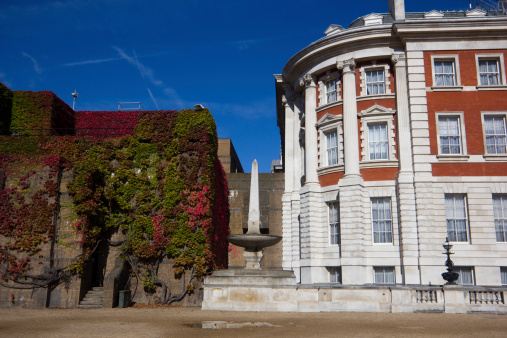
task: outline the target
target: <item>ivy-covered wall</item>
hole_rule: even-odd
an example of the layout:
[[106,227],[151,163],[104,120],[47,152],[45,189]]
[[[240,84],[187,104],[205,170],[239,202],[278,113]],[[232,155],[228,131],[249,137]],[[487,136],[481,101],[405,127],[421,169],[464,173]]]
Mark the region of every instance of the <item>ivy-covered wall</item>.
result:
[[74,133],[75,121],[74,111],[51,91],[41,91],[37,92],[27,91],[13,91],[10,128],[11,134],[18,135],[71,135]]
[[[0,136],[0,284],[6,287],[41,288],[54,287],[65,280],[85,273],[95,250],[104,243],[120,248],[122,262],[129,267],[132,279],[136,279],[146,292],[163,303],[175,302],[193,291],[194,283],[210,270],[227,267],[227,241],[229,217],[227,180],[217,156],[217,134],[213,117],[208,110],[159,111],[153,112],[98,112],[94,121],[92,112],[79,112],[74,120],[66,117],[67,110],[58,113],[46,107],[58,107],[58,100],[54,100],[50,92],[14,92],[11,128],[21,127],[73,125],[83,128],[105,127],[104,120],[110,120],[106,126],[112,128],[125,127],[121,137],[106,137],[94,133],[82,137],[68,136],[14,137]],[[169,282],[159,275],[160,265],[168,258],[171,263],[174,278],[186,277],[181,293],[175,295],[170,292]],[[71,247],[77,254],[63,260],[58,264],[47,256]],[[63,205],[60,198],[65,190],[72,202],[68,205]],[[51,116],[61,116],[63,123],[58,125]],[[68,182],[62,184],[61,176],[70,176]],[[75,234],[69,237],[69,231],[59,231],[66,227]]]

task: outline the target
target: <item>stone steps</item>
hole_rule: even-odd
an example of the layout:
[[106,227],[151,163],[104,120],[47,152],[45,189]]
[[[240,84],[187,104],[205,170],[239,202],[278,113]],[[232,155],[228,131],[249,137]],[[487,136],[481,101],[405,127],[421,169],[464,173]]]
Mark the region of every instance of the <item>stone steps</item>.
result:
[[92,289],[88,291],[83,299],[78,306],[78,308],[101,308],[103,307],[102,303],[103,303],[104,294],[103,287],[93,287]]

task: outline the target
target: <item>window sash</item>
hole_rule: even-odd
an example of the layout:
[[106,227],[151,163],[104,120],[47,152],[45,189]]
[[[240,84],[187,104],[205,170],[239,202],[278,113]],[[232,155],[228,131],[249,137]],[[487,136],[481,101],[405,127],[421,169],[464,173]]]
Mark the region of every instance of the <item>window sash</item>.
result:
[[446,195],[445,198],[446,213],[447,231],[447,236],[450,242],[467,242],[468,240],[467,230],[468,222],[466,208],[466,203],[464,195]]
[[392,225],[391,202],[391,198],[374,198],[371,200],[372,206],[372,217],[373,239],[374,243],[392,243]]
[[385,94],[385,86],[384,71],[383,69],[381,70],[373,70],[367,71],[365,72],[366,76],[366,83],[367,95]]
[[499,61],[496,59],[492,59],[490,60],[479,60],[479,69],[480,85],[500,85]]
[[439,116],[439,128],[440,150],[441,154],[461,154],[462,144],[461,146],[462,141],[460,123],[460,117],[455,117]]
[[380,124],[368,124],[369,160],[389,159],[388,152],[389,145],[388,140],[387,123]]
[[395,271],[394,267],[374,267],[374,283],[377,284],[395,284]]
[[334,130],[325,134],[326,138],[326,154],[327,160],[326,158],[327,165],[333,165],[338,163],[338,149],[337,132],[338,131]]
[[507,267],[502,267],[500,268],[501,280],[501,284],[503,285],[507,285]]
[[330,240],[330,244],[334,245],[338,245],[341,244],[340,224],[339,207],[339,203],[337,202],[330,202],[332,203],[328,203],[329,217]]
[[326,103],[330,103],[338,101],[337,100],[337,83],[336,79],[333,79],[325,82],[326,92]]
[[507,195],[494,195],[493,198],[493,204],[494,218],[496,237],[497,242],[507,242]]
[[455,78],[455,65],[454,61],[447,60],[447,61],[441,60],[443,61],[434,61],[435,83],[436,86],[455,86],[456,83]]
[[341,283],[342,281],[341,271],[341,267],[328,267],[329,274],[331,283]]
[[505,116],[484,116],[484,128],[486,140],[486,154],[507,154],[507,144],[506,125]]
[[474,280],[473,267],[458,267],[454,266],[453,271],[458,273],[459,275],[457,282],[457,284],[462,285],[474,285]]

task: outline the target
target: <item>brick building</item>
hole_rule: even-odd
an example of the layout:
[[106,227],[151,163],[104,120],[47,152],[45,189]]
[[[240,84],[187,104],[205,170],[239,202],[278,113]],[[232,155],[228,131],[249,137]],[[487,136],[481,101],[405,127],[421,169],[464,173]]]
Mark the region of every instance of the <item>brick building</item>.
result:
[[460,276],[459,283],[466,285],[499,286],[507,284],[507,162],[506,141],[507,89],[506,73],[507,43],[507,17],[501,0],[495,11],[476,7],[466,11],[405,13],[404,0],[388,0],[389,13],[367,15],[356,20],[346,29],[336,25],[329,26],[323,37],[300,51],[289,60],[280,75],[275,75],[277,99],[277,118],[281,133],[286,190],[283,195],[283,268],[293,269],[302,284],[339,283],[350,285],[385,284],[412,285],[440,285],[445,283],[440,274],[445,271],[442,245],[447,237],[453,246],[453,259]]

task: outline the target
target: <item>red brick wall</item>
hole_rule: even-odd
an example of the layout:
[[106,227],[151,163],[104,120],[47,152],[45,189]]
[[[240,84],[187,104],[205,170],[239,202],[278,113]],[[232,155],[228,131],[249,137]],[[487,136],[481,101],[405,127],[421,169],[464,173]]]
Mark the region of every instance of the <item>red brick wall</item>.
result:
[[[483,155],[485,151],[481,112],[496,111],[507,111],[507,90],[483,91],[473,90],[475,91],[427,91],[427,99],[430,145],[430,151],[432,155],[438,155],[437,126],[436,112],[463,112],[466,140],[467,155]],[[506,59],[507,50],[466,50],[464,51],[441,51],[424,53],[425,77],[427,87],[433,86],[431,55],[440,55],[445,54],[458,55],[459,69],[459,74],[462,86],[477,86],[478,82],[477,75],[476,54],[496,53],[503,53]],[[507,163],[434,163],[432,166],[433,176],[507,176]]]

